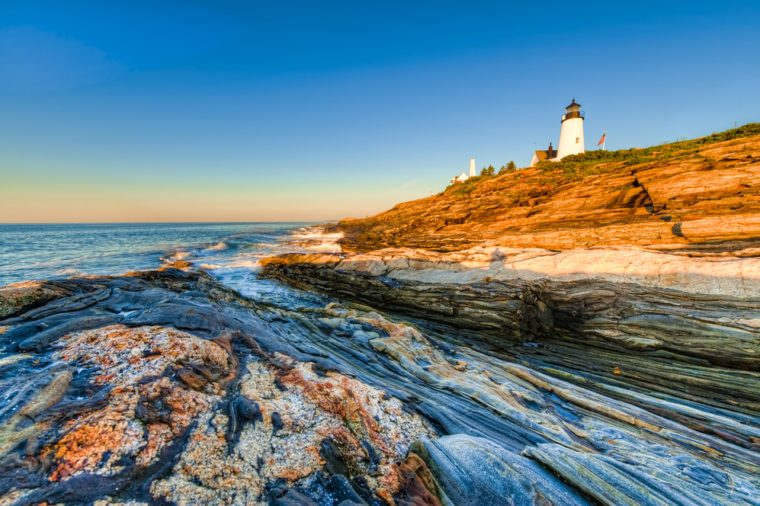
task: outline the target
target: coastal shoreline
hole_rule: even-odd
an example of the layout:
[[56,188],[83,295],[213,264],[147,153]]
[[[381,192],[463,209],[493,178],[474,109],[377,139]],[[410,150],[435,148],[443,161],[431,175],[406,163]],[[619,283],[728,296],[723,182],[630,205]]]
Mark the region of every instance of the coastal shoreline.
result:
[[[221,285],[206,273],[169,268],[124,276],[30,283],[0,290],[3,308],[4,376],[23,380],[30,387],[14,399],[15,412],[30,414],[32,425],[7,414],[3,421],[4,461],[14,479],[0,482],[5,503],[13,504],[105,498],[114,501],[186,500],[308,504],[320,494],[372,504],[465,503],[510,492],[531,502],[547,496],[562,504],[585,504],[589,498],[600,502],[645,501],[653,496],[696,500],[695,487],[717,505],[753,496],[760,488],[753,416],[760,408],[760,376],[750,368],[719,366],[664,350],[628,349],[557,339],[542,331],[528,341],[510,343],[488,331],[434,325],[427,314],[408,321],[391,312],[386,316],[366,306],[333,302],[305,307],[262,304]],[[719,491],[694,481],[680,463],[734,483]],[[19,448],[36,457],[31,467],[18,467],[11,458]],[[619,447],[642,462],[634,468],[620,460]],[[618,484],[615,488],[599,490],[596,479]],[[487,470],[495,466],[506,472],[496,481]],[[650,451],[652,445],[668,447],[668,456]],[[641,476],[656,476],[659,480],[641,482]]]
[[[751,504],[760,493],[760,260],[757,236],[757,135],[664,148],[647,153],[606,154],[600,165],[585,166],[582,159],[496,177],[470,180],[429,199],[400,205],[379,216],[302,229],[272,246],[271,234],[204,243],[198,255],[172,255],[158,270],[35,281],[0,287],[0,388],[9,393],[0,406],[0,504],[76,503],[121,504],[190,503],[408,506],[499,503],[506,496],[521,504]],[[516,182],[537,190],[524,199],[510,192]],[[704,199],[693,192],[708,180],[717,181]],[[547,189],[545,178],[565,178]]]

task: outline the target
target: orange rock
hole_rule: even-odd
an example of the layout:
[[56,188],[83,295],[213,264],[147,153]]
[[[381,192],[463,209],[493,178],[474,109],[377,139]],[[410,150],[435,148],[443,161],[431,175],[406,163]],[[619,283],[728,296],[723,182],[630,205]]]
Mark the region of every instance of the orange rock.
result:
[[440,506],[441,502],[437,496],[435,482],[431,474],[424,461],[414,453],[410,453],[405,461],[401,463],[398,467],[399,482],[396,494],[401,502],[406,505],[413,506]]
[[[641,149],[604,153],[592,152],[558,162],[509,172],[500,176],[480,178],[450,187],[437,195],[399,204],[387,211],[367,218],[342,220],[336,228],[345,234],[340,243],[346,251],[368,251],[391,247],[402,247],[443,251],[463,250],[486,242],[509,247],[563,250],[581,247],[682,245],[710,241],[747,240],[760,236],[760,156],[760,128],[756,124],[746,126],[734,139],[719,142],[722,136]],[[311,255],[309,263],[335,263],[341,259],[328,255]],[[263,260],[262,265],[273,263],[305,262],[294,257]]]
[[[96,376],[97,384],[112,384],[107,405],[65,423],[60,439],[50,444],[42,453],[52,461],[50,480],[58,481],[83,471],[109,474],[113,464],[126,455],[135,457],[138,466],[145,466],[151,463],[172,440],[183,433],[198,416],[209,410],[218,397],[185,387],[186,383],[219,393],[223,392],[223,378],[213,383],[201,375],[186,369],[181,382],[158,374],[167,368],[178,367],[177,362],[218,369],[225,375],[230,364],[227,352],[217,344],[180,331],[158,327],[126,328],[118,325],[65,336],[61,341],[64,347],[60,354],[66,361],[83,363],[94,367],[101,373]],[[156,353],[152,360],[144,360],[134,351],[144,347],[151,343],[151,351]]]
[[390,506],[395,506],[395,502],[391,493],[384,488],[380,487],[375,491],[377,496]]

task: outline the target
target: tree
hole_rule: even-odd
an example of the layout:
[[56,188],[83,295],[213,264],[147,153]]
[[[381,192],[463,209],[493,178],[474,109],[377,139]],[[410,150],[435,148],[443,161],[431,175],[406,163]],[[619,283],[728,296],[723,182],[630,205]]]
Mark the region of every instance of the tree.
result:
[[501,167],[498,173],[499,175],[504,174],[510,171],[516,170],[517,167],[514,161],[510,161],[505,165]]
[[495,172],[495,168],[491,165],[490,164],[487,168],[483,168],[481,172],[481,176],[493,176]]

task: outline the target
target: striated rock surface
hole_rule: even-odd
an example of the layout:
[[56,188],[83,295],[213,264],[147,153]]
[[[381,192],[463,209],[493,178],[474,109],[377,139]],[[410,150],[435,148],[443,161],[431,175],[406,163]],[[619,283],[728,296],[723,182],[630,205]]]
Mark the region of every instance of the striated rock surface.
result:
[[298,239],[331,254],[287,255],[263,261],[263,275],[286,283],[259,300],[243,297],[184,260],[153,272],[18,284],[0,290],[0,505],[78,504],[387,505],[756,505],[760,496],[760,284],[758,200],[760,128],[750,126],[692,141],[628,152],[600,152],[502,176],[469,181],[435,197],[401,205],[375,218],[342,221],[329,239],[343,235],[344,253],[307,231]]
[[749,125],[738,130],[666,146],[612,153],[598,152],[492,178],[476,178],[432,197],[402,204],[371,218],[342,221],[330,230],[343,233],[343,252],[284,255],[263,260],[263,275],[299,288],[362,304],[354,307],[328,306],[324,310],[335,315],[322,325],[342,330],[346,319],[372,326],[351,332],[352,354],[374,369],[377,360],[392,364],[393,377],[383,380],[404,393],[439,430],[439,438],[423,438],[411,445],[404,460],[397,465],[399,485],[393,501],[405,505],[474,504],[546,504],[671,505],[757,504],[760,415],[760,127]]
[[[425,487],[440,504],[470,505],[491,504],[526,504],[585,505],[589,502],[563,485],[558,479],[531,460],[494,445],[486,439],[460,435],[442,437],[434,441],[424,440],[415,444],[410,450],[409,456],[402,466],[412,472],[407,487]],[[405,497],[399,499],[399,505],[408,502]]]
[[575,346],[588,344],[640,351],[663,351],[685,360],[696,358],[709,363],[758,370],[760,364],[760,258],[747,256],[694,257],[627,249],[598,249],[557,252],[536,249],[522,250],[491,247],[446,254],[409,250],[385,250],[359,255],[288,255],[265,260],[264,274],[309,289],[318,290],[418,317],[440,321],[463,328],[488,331],[500,338],[521,341],[565,341]]
[[56,298],[66,295],[67,293],[64,287],[57,286],[53,283],[43,283],[35,281],[28,281],[0,287],[0,318],[4,318],[16,315],[25,311],[44,304]]
[[534,504],[752,504],[760,493],[759,420],[760,374],[753,369],[711,365],[707,359],[687,359],[662,350],[631,353],[562,339],[510,344],[492,333],[388,316],[364,306],[352,306],[292,290],[278,303],[258,304],[220,285],[205,274],[171,269],[112,278],[74,279],[62,282],[66,295],[1,322],[0,388],[6,393],[0,404],[0,504],[319,504]]
[[[1,336],[5,351],[0,361],[0,386],[11,392],[0,405],[0,504],[36,504],[40,502],[139,501],[196,504],[336,503],[352,497],[362,504],[389,502],[400,487],[396,467],[413,441],[438,434],[420,415],[409,412],[399,400],[364,382],[279,352],[266,321],[273,316],[205,276],[170,269],[118,278],[98,278],[57,282],[63,296],[3,322],[6,330]],[[52,289],[41,283],[31,288],[43,293]],[[256,341],[255,336],[264,331],[264,340]]]

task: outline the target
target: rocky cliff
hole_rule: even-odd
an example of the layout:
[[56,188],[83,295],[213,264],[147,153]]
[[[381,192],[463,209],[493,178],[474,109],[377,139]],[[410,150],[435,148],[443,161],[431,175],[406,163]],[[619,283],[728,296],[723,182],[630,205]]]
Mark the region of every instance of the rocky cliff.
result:
[[640,352],[669,351],[673,360],[700,359],[712,364],[760,370],[760,258],[731,256],[695,257],[629,249],[589,249],[558,252],[491,247],[470,249],[454,254],[440,254],[416,250],[388,249],[342,257],[338,255],[288,255],[265,260],[265,274],[307,289],[317,290],[420,318],[485,332],[504,342],[561,342],[580,349],[588,345]]
[[520,341],[561,339],[638,351],[667,350],[677,357],[697,357],[715,364],[758,369],[760,317],[760,124],[749,124],[742,128],[694,140],[649,148],[612,152],[592,152],[493,177],[482,177],[451,186],[437,196],[397,205],[392,210],[364,220],[343,220],[336,227],[345,233],[342,243],[347,252],[330,255],[290,255],[264,261],[264,274],[298,285],[460,327],[488,331],[505,340]]
[[482,244],[562,250],[580,247],[633,245],[651,247],[704,247],[732,248],[731,241],[745,241],[760,238],[760,124],[750,124],[740,128],[702,138],[647,148],[608,152],[594,151],[493,177],[480,177],[450,186],[438,195],[400,204],[390,210],[368,218],[342,220],[336,227],[345,234],[342,244],[347,251],[366,251],[388,247],[422,248],[443,251],[459,250]]
[[760,495],[760,252],[758,225],[760,130],[752,126],[702,139],[642,150],[596,154],[451,187],[440,195],[401,205],[374,218],[342,221],[343,253],[282,255],[263,261],[263,274],[297,288],[277,284],[278,297],[246,298],[185,261],[160,271],[23,283],[0,288],[0,505],[75,504],[254,504],[330,506],[549,505],[754,505]]
[[[447,373],[417,342],[400,344],[374,343],[375,349],[394,357],[441,389],[468,392],[508,419],[512,410],[490,400],[487,386],[476,382],[482,366],[496,357],[506,357],[501,370],[574,405],[583,429],[563,419],[571,441],[521,445],[519,465],[508,456],[492,457],[501,466],[550,471],[585,497],[604,504],[752,504],[728,483],[758,466],[760,351],[760,124],[698,139],[644,149],[590,153],[493,177],[481,177],[451,186],[436,196],[402,204],[371,218],[344,220],[331,228],[344,233],[342,254],[289,254],[263,261],[263,274],[306,290],[314,290],[389,311],[399,320],[415,322],[426,336],[444,336],[436,344],[446,354],[453,340],[468,351],[469,360],[452,360]],[[448,480],[467,454],[492,454],[520,437],[513,435],[483,441],[449,436],[411,447],[405,466],[414,466],[418,489],[432,490],[432,497],[467,504]],[[709,434],[713,450],[718,440],[738,446],[714,454],[708,461],[726,472],[724,484],[710,483],[716,473],[676,477],[661,457],[674,454],[659,444],[690,446]],[[597,410],[616,420],[610,435],[623,431],[633,439],[600,441],[586,410]],[[708,421],[718,412],[750,431],[742,435]],[[648,418],[655,414],[694,430],[687,436]],[[520,411],[535,400],[513,389],[511,399]],[[459,426],[446,428],[446,434],[475,433]],[[700,456],[692,469],[708,470]],[[531,428],[529,415],[518,425]],[[470,476],[471,486],[487,488]],[[747,457],[739,470],[731,465]],[[440,453],[457,447],[457,455]]]

